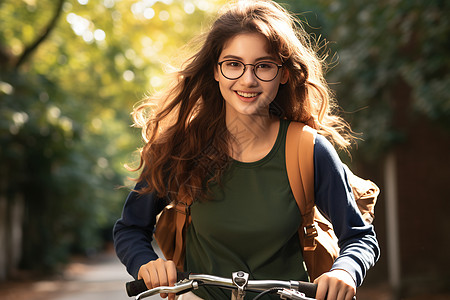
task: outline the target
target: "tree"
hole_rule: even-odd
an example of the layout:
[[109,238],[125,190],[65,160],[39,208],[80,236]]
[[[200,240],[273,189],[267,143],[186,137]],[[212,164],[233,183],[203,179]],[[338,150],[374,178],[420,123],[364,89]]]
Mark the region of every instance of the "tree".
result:
[[220,2],[199,0],[185,1],[128,1],[105,0],[63,1],[5,0],[0,3],[0,201],[0,231],[5,233],[5,241],[0,241],[0,261],[1,279],[17,267],[16,261],[20,259],[22,267],[48,270],[57,267],[75,251],[86,253],[101,247],[102,231],[109,237],[112,224],[119,216],[122,205],[128,190],[116,188],[133,184],[125,178],[131,175],[122,165],[133,160],[131,155],[140,145],[139,132],[129,126],[132,122],[129,115],[134,105],[149,91],[155,90],[161,86],[165,66],[176,54],[177,49],[199,31]]
[[349,120],[356,132],[363,133],[360,153],[365,153],[365,159],[374,160],[395,144],[403,140],[405,133],[395,126],[394,112],[400,100],[396,98],[398,90],[410,89],[412,94],[411,106],[403,108],[411,119],[425,118],[438,124],[446,130],[450,129],[450,92],[445,87],[450,84],[450,61],[447,51],[449,45],[448,38],[450,30],[446,16],[449,7],[448,2],[439,0],[423,1],[379,1],[321,0],[319,1],[287,1],[293,11],[300,13],[301,18],[307,22],[306,29],[318,36],[325,37],[329,42],[328,49],[334,61],[328,61],[329,65],[328,79],[336,93],[336,97],[345,112],[345,118]]
[[[450,84],[450,59],[448,55],[450,27],[447,16],[450,6],[448,1],[432,0],[428,1],[398,0],[374,1],[321,0],[317,1],[289,1],[297,12],[312,11],[304,14],[312,26],[312,31],[328,38],[330,53],[336,53],[339,59],[329,65],[328,78],[336,92],[336,97],[344,111],[344,117],[349,121],[356,132],[361,132],[362,141],[352,159],[372,179],[379,184],[382,191],[377,207],[376,229],[384,255],[371,274],[378,274],[378,279],[385,280],[389,278],[392,290],[401,298],[409,293],[447,291],[448,281],[446,274],[449,267],[446,250],[450,242],[447,234],[450,224],[446,215],[448,202],[442,195],[446,194],[447,171],[449,167],[450,92],[446,87]],[[431,235],[428,228],[433,228]]]

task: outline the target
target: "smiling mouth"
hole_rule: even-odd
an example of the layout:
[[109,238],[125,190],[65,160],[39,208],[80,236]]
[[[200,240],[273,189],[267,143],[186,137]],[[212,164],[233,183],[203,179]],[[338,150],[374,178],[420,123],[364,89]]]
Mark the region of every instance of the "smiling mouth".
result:
[[242,97],[247,98],[253,98],[259,95],[259,93],[253,92],[255,93],[251,93],[236,91],[237,94]]

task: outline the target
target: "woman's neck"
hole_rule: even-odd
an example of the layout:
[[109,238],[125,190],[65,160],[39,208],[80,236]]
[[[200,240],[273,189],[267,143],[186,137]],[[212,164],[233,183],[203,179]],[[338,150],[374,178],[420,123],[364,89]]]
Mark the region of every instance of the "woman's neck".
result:
[[227,127],[232,137],[230,144],[230,154],[233,159],[243,162],[252,162],[260,160],[268,154],[273,147],[278,136],[279,124],[279,119],[271,116],[240,115],[226,120]]

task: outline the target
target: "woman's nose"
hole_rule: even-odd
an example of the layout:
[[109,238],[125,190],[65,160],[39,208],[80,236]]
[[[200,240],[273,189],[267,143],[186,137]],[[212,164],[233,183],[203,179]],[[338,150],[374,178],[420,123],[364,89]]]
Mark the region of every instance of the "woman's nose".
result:
[[258,83],[257,77],[255,76],[253,66],[251,66],[247,65],[245,68],[244,73],[241,77],[240,79],[245,83],[248,85],[257,85]]

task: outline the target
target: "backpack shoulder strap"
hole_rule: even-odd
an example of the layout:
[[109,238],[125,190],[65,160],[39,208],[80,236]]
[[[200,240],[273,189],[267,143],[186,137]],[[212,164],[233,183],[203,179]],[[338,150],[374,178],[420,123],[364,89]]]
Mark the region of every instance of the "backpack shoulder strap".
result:
[[291,188],[302,215],[302,227],[306,230],[312,226],[314,222],[314,161],[313,157],[314,151],[314,143],[317,132],[312,128],[302,123],[296,122],[291,122],[287,131],[286,144],[286,167]]
[[317,134],[316,130],[303,124],[294,122],[289,126],[286,141],[286,166],[290,185],[300,211],[302,216],[302,222],[301,227],[298,232],[304,261],[311,281],[330,269],[334,260],[338,257],[339,249],[336,236],[335,236],[331,225],[320,212],[315,205],[314,196],[314,148],[315,138]]

